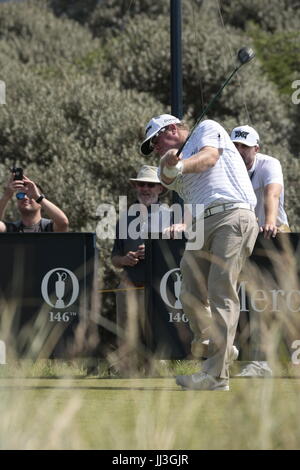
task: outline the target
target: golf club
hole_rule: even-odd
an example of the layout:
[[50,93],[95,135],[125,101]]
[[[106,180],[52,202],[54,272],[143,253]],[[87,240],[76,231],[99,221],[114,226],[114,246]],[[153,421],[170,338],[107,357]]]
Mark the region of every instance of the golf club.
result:
[[179,156],[192,134],[194,130],[208,110],[220,95],[222,91],[229,82],[234,75],[243,65],[247,63],[254,58],[255,54],[253,50],[247,47],[243,47],[238,51],[237,56],[238,64],[236,67],[226,80],[222,85],[215,95],[204,109],[194,125],[191,130],[186,140],[179,149],[176,156]]

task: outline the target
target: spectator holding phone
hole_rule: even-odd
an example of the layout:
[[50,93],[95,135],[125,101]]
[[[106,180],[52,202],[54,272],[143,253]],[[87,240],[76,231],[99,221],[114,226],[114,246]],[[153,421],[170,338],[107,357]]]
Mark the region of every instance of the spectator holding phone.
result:
[[[0,199],[0,232],[19,232],[23,233],[42,232],[68,232],[69,222],[64,212],[51,202],[47,198],[42,192],[41,187],[24,175],[20,171],[16,172],[15,170],[22,170],[20,169],[14,169],[11,177],[6,187],[3,195]],[[17,207],[21,218],[15,222],[7,222],[2,221],[8,203],[13,197],[15,193],[17,201]],[[43,218],[41,214],[42,208],[49,218]]]

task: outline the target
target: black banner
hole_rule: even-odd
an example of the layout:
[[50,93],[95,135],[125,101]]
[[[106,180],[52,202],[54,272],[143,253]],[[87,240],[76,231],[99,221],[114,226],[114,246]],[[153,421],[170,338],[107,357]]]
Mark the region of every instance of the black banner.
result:
[[[249,259],[240,280],[239,289],[241,308],[240,318],[235,342],[240,350],[239,360],[265,360],[265,343],[272,333],[271,329],[276,324],[279,331],[274,333],[274,338],[278,342],[276,346],[281,356],[292,360],[294,364],[300,363],[300,234],[292,233],[283,233],[277,235],[276,239],[268,240],[259,235],[252,255]],[[148,240],[146,244],[147,278],[146,303],[151,329],[149,336],[149,346],[152,352],[158,357],[168,359],[190,359],[190,344],[192,335],[179,298],[181,281],[180,262],[184,250],[185,244],[183,240]],[[251,343],[255,337],[259,343],[254,346]],[[254,329],[259,330],[259,334],[253,334]],[[254,353],[255,347],[255,357],[251,357]]]
[[[7,357],[49,358],[100,357],[99,342],[99,329],[94,320],[100,311],[97,299],[98,287],[96,261],[95,234],[74,233],[64,234],[0,234],[0,361],[5,346]],[[239,286],[241,312],[236,339],[236,344],[240,350],[239,360],[264,360],[264,342],[270,333],[277,342],[273,348],[280,350],[279,354],[289,359],[295,364],[300,364],[300,286],[300,234],[280,234],[273,240],[265,240],[260,235]],[[145,292],[149,328],[147,334],[147,346],[155,357],[167,359],[192,359],[190,348],[192,337],[188,322],[180,301],[181,274],[180,262],[185,246],[184,240],[150,240],[146,241],[146,266],[147,276]],[[257,355],[253,358],[253,328],[260,330],[260,344],[255,345]],[[263,324],[252,327],[254,318]],[[270,331],[277,324],[277,334]]]
[[89,355],[88,339],[91,326],[91,313],[96,305],[96,290],[94,286],[96,271],[95,267],[96,261],[95,235],[91,233],[15,233],[11,234],[0,234],[0,337],[0,341],[5,344],[7,357],[46,358],[50,357],[67,358],[83,354]]

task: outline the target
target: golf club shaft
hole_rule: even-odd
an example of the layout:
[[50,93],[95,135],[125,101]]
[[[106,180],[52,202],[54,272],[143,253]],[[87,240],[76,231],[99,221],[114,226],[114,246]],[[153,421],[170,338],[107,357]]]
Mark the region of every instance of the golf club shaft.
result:
[[195,129],[209,109],[220,95],[223,90],[225,87],[229,82],[234,75],[239,69],[243,64],[239,64],[232,72],[226,80],[222,85],[216,94],[208,104],[202,112],[200,116],[197,120],[195,124],[192,128],[186,140],[185,141],[178,150],[177,152],[177,156],[179,156],[192,134]]

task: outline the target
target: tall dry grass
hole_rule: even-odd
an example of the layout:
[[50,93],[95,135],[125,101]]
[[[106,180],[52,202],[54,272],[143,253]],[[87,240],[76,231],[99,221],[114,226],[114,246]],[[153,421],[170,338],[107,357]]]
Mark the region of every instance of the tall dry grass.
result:
[[[0,365],[0,445],[1,449],[183,449],[298,449],[300,445],[299,397],[300,385],[298,366],[291,363],[292,344],[299,331],[298,293],[299,288],[298,267],[294,250],[285,239],[282,253],[275,251],[269,254],[270,264],[275,274],[274,278],[269,268],[259,272],[254,264],[249,264],[243,278],[247,283],[249,295],[255,295],[255,305],[264,312],[261,333],[264,353],[274,372],[275,377],[270,379],[252,379],[230,378],[231,392],[213,392],[181,391],[175,384],[173,375],[177,373],[191,373],[201,366],[195,361],[182,361],[160,364],[149,353],[147,360],[150,365],[147,378],[140,371],[128,377],[107,376],[108,370],[87,377],[83,360],[56,361],[39,358],[36,353],[40,340],[34,336],[44,334],[45,323],[42,318],[36,321],[32,339],[34,361],[30,359],[30,348],[26,359],[17,359],[10,345],[18,343],[19,337],[14,338],[9,345],[6,365]],[[1,304],[0,338],[9,338],[9,330],[16,305]],[[135,327],[129,333],[124,332],[125,337],[130,338],[130,351],[145,356],[145,349],[140,350],[138,338],[134,338]],[[85,321],[76,337],[79,342],[73,351],[87,350],[85,331],[89,331]],[[108,359],[108,366],[117,366],[118,350]],[[103,327],[104,323],[99,313],[92,319]],[[276,308],[274,308],[274,291],[284,291],[277,298]],[[260,297],[257,292],[263,289],[266,293]],[[285,346],[284,358],[281,349],[282,342]],[[131,318],[137,318],[138,312],[134,311]],[[20,331],[20,339],[26,333]],[[96,344],[94,334],[92,345]]]

